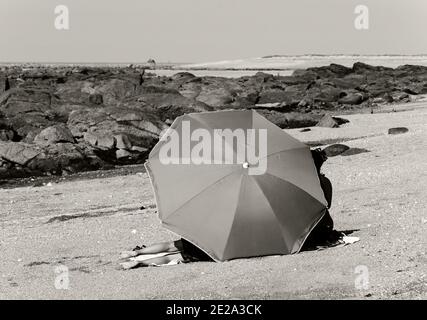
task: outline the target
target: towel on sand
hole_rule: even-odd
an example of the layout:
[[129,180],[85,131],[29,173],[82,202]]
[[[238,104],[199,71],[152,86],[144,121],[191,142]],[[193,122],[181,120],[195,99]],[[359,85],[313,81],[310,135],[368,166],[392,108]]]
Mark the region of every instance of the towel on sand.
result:
[[[158,258],[173,254],[179,253],[179,251],[175,251],[177,252],[164,252],[153,254],[142,254],[135,257],[131,257],[130,260],[133,261],[145,261],[151,259]],[[162,264],[150,263],[151,266],[159,266],[174,265],[178,264],[182,262],[180,259],[173,259],[173,260],[166,264]]]

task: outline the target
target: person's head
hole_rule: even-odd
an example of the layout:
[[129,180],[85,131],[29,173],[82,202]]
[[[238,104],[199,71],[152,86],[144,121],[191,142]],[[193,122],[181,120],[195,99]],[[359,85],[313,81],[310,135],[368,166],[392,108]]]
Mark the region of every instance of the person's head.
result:
[[327,159],[326,153],[321,149],[320,148],[316,148],[311,150],[312,157],[314,161],[314,163],[318,172],[319,173],[320,173],[321,167],[323,164]]

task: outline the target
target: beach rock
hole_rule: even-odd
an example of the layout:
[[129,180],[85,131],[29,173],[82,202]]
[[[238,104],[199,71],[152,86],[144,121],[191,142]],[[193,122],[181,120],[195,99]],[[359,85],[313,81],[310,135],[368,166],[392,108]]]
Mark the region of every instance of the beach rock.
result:
[[116,142],[115,137],[106,133],[90,132],[85,132],[83,136],[84,141],[85,141],[94,147],[105,150],[110,150],[115,148]]
[[391,68],[380,66],[375,66],[369,65],[361,62],[357,62],[355,63],[354,63],[352,68],[353,72],[358,73],[370,73],[374,72],[378,73],[385,72],[391,72],[394,70]]
[[310,73],[314,73],[318,78],[342,77],[343,77],[353,72],[353,69],[337,64],[331,64],[328,66],[316,67],[312,68],[308,68],[303,72],[298,73],[296,74],[302,75]]
[[250,88],[246,89],[240,92],[236,93],[237,94],[234,98],[234,100],[231,105],[234,108],[240,109],[243,108],[249,108],[255,105],[259,100],[259,91],[255,89]]
[[10,85],[7,77],[4,73],[0,72],[0,94],[1,94],[10,89]]
[[25,88],[15,88],[8,91],[2,96],[0,98],[0,109],[3,114],[8,117],[12,117],[26,113],[42,113],[50,109],[50,104],[54,98],[48,91],[43,89]]
[[391,94],[391,98],[394,100],[392,101],[401,102],[409,102],[410,100],[410,98],[408,94],[404,92],[396,91],[398,92],[392,92]]
[[40,149],[32,145],[19,142],[0,142],[0,158],[20,165],[25,166],[30,160],[34,158],[41,153]]
[[340,126],[342,125],[350,122],[349,120],[344,118],[338,117],[333,117],[333,118],[338,124]]
[[49,110],[52,98],[51,94],[47,91],[42,89],[24,88],[14,88],[5,93],[0,99],[0,109],[5,116],[11,117],[25,113],[38,112],[43,112]]
[[271,103],[259,104],[247,106],[248,109],[252,109],[261,110],[263,109],[268,110],[272,110],[282,112],[290,112],[293,110],[293,106],[289,105],[285,102],[274,102],[276,103]]
[[162,82],[162,83],[146,85],[140,87],[139,94],[141,96],[149,94],[179,94],[179,92],[174,88],[169,87],[167,84]]
[[278,103],[282,103],[286,105],[293,105],[291,104],[297,105],[300,101],[300,99],[296,98],[295,92],[291,92],[279,89],[269,89],[263,91],[259,94],[259,98],[257,102],[257,104]]
[[83,137],[84,141],[85,141],[90,144],[90,145],[95,147],[97,144],[98,137],[94,134],[90,132],[85,132],[83,135]]
[[[126,132],[130,138],[132,135],[134,139],[149,137],[157,137],[162,128],[160,121],[155,114],[146,113],[142,111],[119,108],[101,108],[97,109],[89,109],[77,110],[70,113],[67,124],[74,137],[83,138],[88,142],[93,145],[101,146],[108,149],[114,147],[113,138],[114,135]],[[154,123],[149,120],[153,119]]]
[[304,99],[313,101],[315,103],[322,102],[329,103],[336,102],[341,96],[342,90],[333,86],[329,83],[319,82],[321,83],[316,83],[311,86],[310,89],[305,91]]
[[149,149],[142,147],[136,146],[132,146],[131,151],[133,151],[139,153],[144,153],[148,151]]
[[319,127],[337,128],[339,127],[339,125],[337,121],[333,119],[330,115],[326,115],[315,125]]
[[15,135],[14,131],[13,130],[1,129],[0,130],[0,141],[12,141],[14,139]]
[[204,103],[210,106],[215,107],[222,107],[227,105],[233,102],[234,100],[232,92],[224,88],[219,87],[215,88],[207,87],[202,87],[202,88],[196,99],[196,100]]
[[58,84],[55,88],[54,95],[58,96],[61,100],[61,104],[82,105],[89,105],[89,96],[94,93],[95,93],[95,89],[93,88],[94,84],[89,81],[68,81],[62,84]]
[[301,129],[300,132],[308,132],[312,130],[309,128],[303,128],[305,129]]
[[388,93],[385,93],[383,96],[379,97],[375,97],[372,101],[373,104],[385,104],[390,103],[394,101],[393,97]]
[[310,107],[312,103],[310,99],[304,98],[298,103],[297,107],[298,106],[300,108],[310,108]]
[[298,69],[293,72],[291,77],[286,78],[286,83],[290,84],[303,83],[307,84],[308,83],[315,80],[320,78],[320,77],[315,71],[315,70],[302,69]]
[[366,76],[362,74],[356,74],[352,73],[345,76],[346,77],[336,78],[330,78],[329,77],[328,82],[332,84],[337,88],[341,89],[342,90],[352,90],[359,87],[364,84],[366,84]]
[[52,144],[62,142],[67,142],[74,143],[74,138],[70,130],[63,124],[55,125],[42,130],[39,134],[36,135],[34,139],[34,143],[42,145],[47,144]]
[[409,131],[409,129],[405,127],[397,127],[393,128],[389,128],[388,130],[388,134],[392,135],[401,134],[405,133]]
[[32,131],[38,131],[55,123],[48,117],[48,113],[51,103],[54,99],[48,91],[41,89],[19,88],[13,88],[0,96],[0,113],[6,117],[11,128],[19,137],[24,137]]
[[318,122],[320,117],[318,115],[302,113],[295,112],[283,113],[271,110],[259,110],[258,112],[264,116],[267,119],[279,127],[283,129],[287,129],[313,126]]
[[124,79],[115,78],[109,79],[96,86],[95,85],[96,92],[102,95],[103,99],[103,103],[107,106],[115,106],[124,99],[131,97],[137,94],[143,90],[141,86],[139,85],[139,81],[135,79]]
[[402,65],[397,67],[394,71],[394,75],[397,77],[401,78],[406,77],[411,77],[421,75],[426,75],[427,73],[427,66],[414,65],[410,65],[406,64],[407,65]]
[[257,72],[254,76],[255,80],[259,82],[264,83],[266,82],[274,79],[274,76],[272,74],[263,72]]
[[193,79],[197,77],[193,74],[189,72],[180,72],[175,74],[170,78],[174,81],[185,82]]
[[132,148],[132,144],[128,137],[127,136],[123,134],[118,134],[120,135],[115,135],[114,137],[116,141],[116,148],[120,149],[124,149],[129,150]]
[[[342,109],[352,109],[356,106],[367,107],[393,102],[401,103],[417,99],[427,92],[427,67],[405,65],[394,69],[355,63],[352,68],[334,64],[327,66],[295,71],[292,76],[280,76],[260,72],[253,76],[233,78],[203,76],[199,77],[187,72],[177,73],[171,77],[157,76],[136,65],[123,68],[76,66],[52,68],[12,66],[0,69],[0,139],[7,143],[13,143],[13,147],[2,147],[2,153],[6,153],[18,163],[3,158],[1,168],[24,176],[30,172],[70,172],[91,167],[130,163],[140,163],[158,139],[160,132],[169,126],[177,116],[187,113],[211,111],[225,109],[256,109],[268,119],[282,128],[297,128],[313,126],[324,121],[327,127],[335,127],[345,123],[336,117],[321,119],[325,112],[332,114]],[[61,160],[55,160],[61,152],[67,155]],[[35,153],[33,168],[27,167]],[[85,165],[84,160],[94,164]]]
[[57,174],[62,174],[63,170],[68,173],[102,168],[103,162],[92,153],[89,153],[81,147],[71,143],[58,143],[46,146],[41,153],[29,161],[26,167],[32,172],[38,174],[44,173]]
[[339,103],[344,104],[353,105],[357,105],[363,102],[364,100],[364,95],[360,93],[349,93],[347,94],[346,94],[338,100]]
[[122,149],[118,149],[117,151],[116,149],[116,157],[118,160],[122,160],[124,158],[128,158],[133,155],[132,154],[132,153],[126,150]]
[[97,140],[96,147],[102,149],[106,150],[110,150],[115,148],[115,141],[114,136],[101,134],[97,136]]
[[340,156],[347,156],[356,155],[362,153],[370,152],[371,151],[364,148],[351,148],[347,150],[340,154]]
[[103,98],[102,94],[96,93],[92,94],[90,94],[89,97],[89,102],[96,105],[100,105],[103,104]]
[[340,144],[333,144],[323,149],[323,150],[327,156],[328,157],[333,157],[341,154],[346,151],[350,149],[350,147],[346,145]]
[[211,107],[220,108],[232,104],[241,93],[245,93],[249,88],[243,88],[242,83],[238,80],[215,77],[205,77],[203,78],[195,78],[181,85],[178,90],[181,95],[189,99],[194,99]]
[[[190,99],[196,99],[199,94],[200,94],[202,85],[200,81],[189,81],[185,83],[184,83],[179,87],[178,92],[183,96]],[[196,80],[200,80],[202,79],[198,79]]]

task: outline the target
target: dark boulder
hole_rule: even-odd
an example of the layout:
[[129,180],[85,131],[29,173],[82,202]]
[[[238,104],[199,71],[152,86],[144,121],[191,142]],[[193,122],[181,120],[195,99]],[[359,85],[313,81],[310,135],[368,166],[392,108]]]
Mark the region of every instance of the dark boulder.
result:
[[311,72],[317,75],[318,78],[320,78],[343,77],[353,72],[352,68],[350,68],[337,64],[331,64],[328,66],[316,67],[312,68],[308,68],[307,67],[306,72]]
[[285,90],[276,89],[270,90],[272,89],[263,91],[259,94],[259,98],[257,102],[257,104],[275,103],[282,103],[288,105],[296,105],[298,104],[300,100],[294,92],[285,91]]
[[410,97],[408,93],[399,91],[395,91],[390,94],[390,95],[393,101],[396,102],[408,102],[410,101]]
[[368,73],[377,72],[375,73],[384,72],[393,72],[393,69],[388,67],[379,66],[375,66],[369,65],[361,62],[357,62],[355,63],[354,63],[352,68],[354,73]]
[[0,141],[13,141],[15,137],[15,134],[13,130],[7,129],[0,129]]
[[89,103],[97,105],[102,105],[103,103],[103,98],[102,94],[96,93],[94,93],[89,95]]
[[4,73],[0,72],[0,94],[1,94],[10,89],[10,86],[8,78]]
[[104,162],[100,159],[89,149],[69,143],[58,143],[46,146],[41,153],[29,161],[26,168],[37,174],[47,173],[56,174],[61,174],[64,172],[71,173],[102,168]]
[[283,129],[299,128],[306,127],[314,126],[319,120],[319,116],[314,114],[301,113],[295,112],[283,113],[271,110],[259,110],[258,112],[264,116],[264,117],[278,126]]
[[10,162],[18,164],[18,165],[25,166],[30,160],[34,158],[42,152],[41,149],[33,145],[19,142],[0,142],[0,158]]
[[351,148],[347,150],[340,154],[342,156],[348,156],[357,155],[357,154],[370,152],[371,151],[364,148]]
[[395,76],[402,77],[418,75],[423,75],[427,74],[427,66],[414,65],[410,65],[406,64],[407,65],[398,66],[394,71]]
[[332,78],[328,79],[328,82],[332,84],[337,88],[344,90],[354,89],[366,83],[367,79],[367,77],[363,74],[353,74],[353,73],[345,76],[341,78]]
[[44,128],[45,128],[55,123],[48,116],[51,109],[51,104],[54,98],[48,91],[41,89],[15,88],[8,91],[0,97],[0,113],[8,119],[8,124],[13,131],[17,134],[17,137],[24,138],[30,134],[29,138],[25,140],[28,142],[32,142],[32,138]]
[[117,134],[119,135],[115,135],[114,138],[116,142],[116,148],[119,149],[131,150],[132,146],[132,144],[130,140],[127,135],[123,134]]
[[315,125],[319,127],[337,128],[341,125],[345,123],[346,123],[350,122],[346,119],[335,117],[333,117],[329,115],[326,115],[321,118],[321,120]]
[[184,82],[195,78],[197,77],[193,74],[189,72],[180,72],[175,74],[170,78],[174,81]]
[[406,133],[410,130],[408,128],[404,127],[396,127],[394,128],[389,128],[388,130],[388,134],[393,135]]
[[74,143],[74,139],[72,134],[70,130],[63,124],[60,124],[52,126],[42,130],[34,139],[34,143],[42,145],[49,144],[53,144],[57,143],[64,142]]
[[338,100],[339,103],[343,104],[352,105],[356,105],[360,104],[365,100],[365,96],[361,93],[357,93],[352,92],[348,93],[347,93]]
[[323,149],[323,150],[327,156],[328,157],[333,157],[341,154],[350,149],[350,147],[346,145],[340,144],[333,144]]

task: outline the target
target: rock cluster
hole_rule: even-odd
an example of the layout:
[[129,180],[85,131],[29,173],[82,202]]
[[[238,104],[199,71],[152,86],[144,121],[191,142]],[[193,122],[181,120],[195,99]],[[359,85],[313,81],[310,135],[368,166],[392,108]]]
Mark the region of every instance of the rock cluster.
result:
[[161,131],[168,127],[176,117],[185,113],[229,109],[255,109],[282,128],[294,128],[318,125],[335,127],[341,124],[338,118],[324,117],[324,114],[343,109],[356,109],[384,103],[409,101],[413,97],[427,93],[427,67],[405,65],[394,69],[357,63],[351,68],[333,64],[328,66],[295,71],[292,76],[275,76],[263,73],[237,78],[197,77],[187,72],[178,73],[171,77],[159,77],[133,66],[123,68],[111,67],[77,67],[9,66],[0,68],[0,178],[37,174],[57,174],[108,167],[119,164],[142,162],[158,139]]

